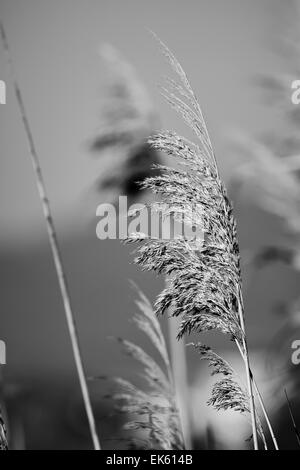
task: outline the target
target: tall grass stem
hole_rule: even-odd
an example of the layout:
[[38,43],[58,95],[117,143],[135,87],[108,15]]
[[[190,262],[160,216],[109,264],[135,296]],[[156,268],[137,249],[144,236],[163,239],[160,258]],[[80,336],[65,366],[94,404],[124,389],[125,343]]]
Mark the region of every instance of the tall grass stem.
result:
[[[260,405],[265,419],[272,439],[275,450],[279,450],[279,447],[269,418],[263,399],[256,382],[254,378],[253,374],[250,367],[250,377],[252,382]],[[244,355],[241,347],[238,341],[236,339],[236,344],[243,359],[245,361]]]
[[239,314],[240,322],[243,333],[243,340],[242,338],[244,353],[244,358],[246,373],[248,393],[249,393],[249,400],[250,404],[251,418],[253,437],[254,449],[258,451],[258,440],[256,422],[255,406],[254,399],[253,391],[252,382],[250,375],[250,364],[247,344],[245,332],[245,328],[244,317],[241,303],[239,303]]
[[171,362],[178,409],[181,422],[183,437],[186,450],[191,450],[192,448],[191,428],[190,424],[189,407],[188,376],[187,372],[186,353],[185,343],[183,338],[179,340],[177,338],[180,320],[178,317],[169,317],[167,322],[170,348]]
[[14,70],[13,64],[9,49],[7,38],[3,24],[0,19],[0,31],[3,44],[7,57],[10,73],[19,110],[28,142],[30,156],[35,175],[37,186],[45,220],[58,280],[64,307],[71,342],[78,376],[80,384],[85,407],[94,448],[94,450],[101,450],[99,439],[97,433],[95,421],[90,398],[80,349],[76,324],[71,305],[71,301],[64,268],[58,242],[54,221],[51,212],[50,204],[47,195],[40,164],[33,137],[21,92]]

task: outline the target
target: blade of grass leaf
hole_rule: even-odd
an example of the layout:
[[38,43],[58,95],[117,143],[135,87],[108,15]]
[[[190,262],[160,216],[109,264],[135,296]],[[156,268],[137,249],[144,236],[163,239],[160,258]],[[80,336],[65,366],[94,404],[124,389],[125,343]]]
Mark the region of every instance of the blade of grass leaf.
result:
[[286,389],[284,391],[286,398],[289,411],[293,427],[297,440],[299,448],[300,446],[300,433],[297,427],[296,422],[294,418],[294,417],[290,401],[288,397]]

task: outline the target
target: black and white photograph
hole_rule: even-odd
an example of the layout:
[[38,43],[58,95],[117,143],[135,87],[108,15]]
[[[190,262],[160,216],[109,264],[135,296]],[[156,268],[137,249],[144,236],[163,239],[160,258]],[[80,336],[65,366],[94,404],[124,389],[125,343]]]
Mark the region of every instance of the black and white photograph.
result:
[[300,0],[0,0],[0,450],[67,451],[99,450],[99,465],[141,468],[148,466],[202,466],[202,451],[300,451]]

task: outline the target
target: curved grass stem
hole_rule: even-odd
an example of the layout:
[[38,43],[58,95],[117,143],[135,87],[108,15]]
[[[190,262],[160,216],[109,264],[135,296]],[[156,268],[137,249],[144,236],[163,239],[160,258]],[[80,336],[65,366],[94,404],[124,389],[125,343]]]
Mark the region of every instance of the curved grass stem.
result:
[[254,450],[258,450],[258,440],[257,433],[256,418],[254,398],[253,392],[252,381],[250,375],[250,363],[249,359],[248,348],[245,333],[245,329],[244,318],[241,304],[239,301],[239,314],[240,322],[243,333],[243,338],[242,338],[244,353],[244,358],[246,373],[248,393],[249,393],[250,410],[251,416],[252,430],[253,434]]
[[[253,375],[253,374],[250,368],[250,377],[252,382],[260,405],[265,419],[272,439],[274,446],[275,450],[279,450],[278,444],[268,415],[263,399],[256,382]],[[240,345],[238,341],[237,340],[235,341],[240,353],[243,360],[245,361],[245,359],[244,354]]]

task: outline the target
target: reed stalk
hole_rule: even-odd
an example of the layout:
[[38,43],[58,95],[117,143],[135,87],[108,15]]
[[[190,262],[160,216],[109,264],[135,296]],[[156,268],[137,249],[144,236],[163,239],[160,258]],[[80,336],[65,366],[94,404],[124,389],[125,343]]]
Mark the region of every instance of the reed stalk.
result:
[[168,331],[173,379],[177,402],[181,423],[185,447],[186,450],[192,450],[192,442],[189,409],[189,401],[188,378],[186,356],[186,351],[184,339],[178,340],[177,336],[180,320],[175,317],[168,317],[167,326],[168,324]]
[[7,58],[9,69],[20,114],[28,143],[29,152],[35,176],[37,188],[41,202],[44,217],[53,258],[61,294],[75,362],[83,399],[88,420],[91,437],[93,442],[94,450],[101,450],[100,444],[98,436],[86,379],[78,337],[78,332],[71,304],[71,301],[61,254],[57,237],[54,221],[51,212],[50,203],[47,195],[41,167],[29,121],[23,99],[20,87],[15,74],[6,34],[2,21],[0,19],[0,32],[2,41]]
[[[159,296],[155,304],[156,314],[162,314],[171,309],[172,316],[181,318],[178,337],[194,332],[199,333],[214,330],[230,336],[237,344],[243,358],[247,380],[247,392],[241,389],[233,379],[233,374],[218,355],[208,352],[206,347],[198,348],[202,357],[210,359],[217,372],[226,376],[214,386],[210,403],[218,410],[230,408],[240,412],[250,412],[254,449],[258,451],[258,432],[262,438],[266,449],[266,443],[259,417],[256,412],[250,368],[250,363],[245,328],[239,248],[236,223],[233,213],[233,208],[219,174],[217,162],[204,118],[198,101],[182,67],[170,50],[157,38],[164,53],[179,80],[168,79],[166,87],[162,88],[162,93],[168,102],[181,116],[197,137],[197,144],[171,131],[160,132],[149,139],[149,143],[156,149],[180,160],[181,168],[177,169],[162,167],[162,175],[147,179],[143,186],[162,196],[165,209],[157,204],[152,205],[153,210],[160,210],[166,218],[171,214],[180,222],[184,216],[185,222],[193,228],[194,235],[182,235],[170,240],[152,239],[141,233],[134,233],[131,240],[142,245],[137,251],[136,262],[145,270],[152,270],[170,276],[170,282]],[[198,234],[200,229],[205,235],[204,241]]]

